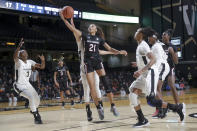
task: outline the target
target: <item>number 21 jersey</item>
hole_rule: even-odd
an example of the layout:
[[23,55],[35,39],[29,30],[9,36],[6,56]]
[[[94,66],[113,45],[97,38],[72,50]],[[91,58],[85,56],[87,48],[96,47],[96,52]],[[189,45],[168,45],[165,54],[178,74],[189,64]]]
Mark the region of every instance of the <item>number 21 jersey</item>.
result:
[[103,46],[105,42],[104,40],[96,35],[92,36],[94,35],[87,34],[83,32],[82,34],[82,38],[84,46],[85,51],[84,53],[84,57],[85,59],[92,58],[100,58],[99,51],[99,47],[102,45]]

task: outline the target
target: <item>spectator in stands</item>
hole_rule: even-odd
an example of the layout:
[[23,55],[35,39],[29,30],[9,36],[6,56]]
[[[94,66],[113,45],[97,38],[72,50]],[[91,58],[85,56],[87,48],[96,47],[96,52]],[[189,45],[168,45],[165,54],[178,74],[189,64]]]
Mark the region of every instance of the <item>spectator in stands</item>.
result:
[[10,106],[16,106],[17,104],[17,97],[14,96],[14,93],[9,94],[8,92],[6,95],[8,98],[9,103],[7,104]]
[[124,88],[121,88],[120,93],[121,97],[125,97],[126,96],[126,92],[125,92]]

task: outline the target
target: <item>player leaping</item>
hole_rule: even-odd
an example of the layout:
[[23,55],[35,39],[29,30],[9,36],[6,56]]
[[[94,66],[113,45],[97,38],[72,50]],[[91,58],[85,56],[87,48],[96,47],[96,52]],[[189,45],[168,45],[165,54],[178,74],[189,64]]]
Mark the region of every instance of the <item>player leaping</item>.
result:
[[29,81],[30,76],[32,71],[32,67],[34,69],[44,69],[45,67],[45,59],[43,55],[41,56],[39,56],[41,60],[41,64],[38,64],[32,60],[28,59],[28,54],[26,50],[20,50],[20,49],[24,43],[23,39],[22,38],[15,52],[13,58],[14,58],[15,66],[15,76],[14,89],[19,95],[24,97],[28,99],[29,101],[30,111],[33,115],[35,124],[42,124],[41,116],[40,115],[38,111],[38,109],[40,102],[40,98],[37,93],[35,89],[32,86]]

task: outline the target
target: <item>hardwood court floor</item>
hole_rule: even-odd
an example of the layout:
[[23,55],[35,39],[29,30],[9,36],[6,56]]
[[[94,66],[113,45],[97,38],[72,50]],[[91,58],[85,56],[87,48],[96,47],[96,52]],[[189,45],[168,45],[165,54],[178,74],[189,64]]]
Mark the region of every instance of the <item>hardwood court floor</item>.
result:
[[[164,119],[152,119],[151,116],[155,109],[145,104],[145,98],[140,98],[142,105],[142,109],[145,115],[149,120],[150,126],[143,128],[132,128],[132,125],[136,123],[136,115],[134,111],[130,108],[128,100],[120,100],[116,101],[116,104],[120,113],[120,117],[114,117],[110,111],[109,104],[105,102],[104,104],[105,108],[105,119],[102,121],[99,120],[97,112],[95,108],[92,109],[93,113],[93,118],[94,118],[92,122],[87,122],[85,109],[83,109],[84,105],[79,104],[75,105],[76,109],[70,109],[69,107],[63,110],[62,110],[60,106],[41,108],[41,114],[44,124],[40,125],[34,125],[33,121],[33,117],[28,110],[6,111],[0,112],[0,131],[125,131],[129,130],[138,131],[197,131],[197,118],[193,118],[188,116],[188,114],[193,113],[197,113],[197,89],[192,89],[192,90],[180,92],[180,96],[181,102],[186,103],[187,108],[187,112],[186,118],[184,122],[179,122],[179,117],[176,113],[169,112],[167,117]],[[173,101],[171,93],[166,92],[164,99],[170,102],[174,102]]]

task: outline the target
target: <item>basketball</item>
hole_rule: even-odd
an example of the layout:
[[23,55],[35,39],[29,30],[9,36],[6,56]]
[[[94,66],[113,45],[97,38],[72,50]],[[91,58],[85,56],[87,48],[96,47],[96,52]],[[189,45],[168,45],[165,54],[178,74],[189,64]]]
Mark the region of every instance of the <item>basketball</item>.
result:
[[73,17],[74,13],[74,9],[70,6],[65,6],[63,9],[63,16],[68,19]]

